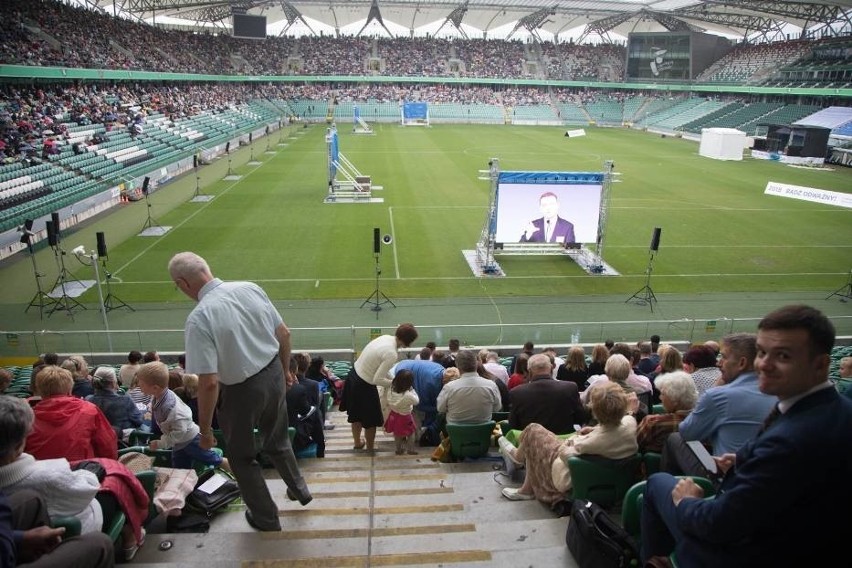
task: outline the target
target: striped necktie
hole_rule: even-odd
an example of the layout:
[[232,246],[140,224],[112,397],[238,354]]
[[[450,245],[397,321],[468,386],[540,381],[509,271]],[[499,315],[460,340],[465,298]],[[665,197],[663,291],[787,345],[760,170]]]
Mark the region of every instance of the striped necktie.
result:
[[777,404],[776,403],[771,412],[767,416],[763,422],[762,426],[758,432],[760,434],[767,430],[782,414]]

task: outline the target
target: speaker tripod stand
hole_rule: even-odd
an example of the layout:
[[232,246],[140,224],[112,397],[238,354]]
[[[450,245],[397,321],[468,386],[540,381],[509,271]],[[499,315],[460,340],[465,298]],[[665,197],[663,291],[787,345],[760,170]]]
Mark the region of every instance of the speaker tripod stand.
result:
[[394,307],[396,306],[384,293],[380,291],[380,282],[381,268],[379,262],[379,253],[374,254],[375,262],[376,287],[374,291],[360,306],[362,308],[367,305],[371,305],[371,311],[376,312],[378,318],[378,312],[382,310],[382,305],[389,304]]
[[847,278],[847,282],[842,286],[829,295],[826,299],[829,299],[837,295],[842,303],[852,299],[852,271],[851,269]]
[[649,305],[652,312],[657,299],[650,285],[651,276],[653,269],[653,264],[655,256],[655,251],[651,250],[649,253],[649,259],[646,271],[645,285],[639,290],[627,299],[625,303],[634,302],[640,305]]

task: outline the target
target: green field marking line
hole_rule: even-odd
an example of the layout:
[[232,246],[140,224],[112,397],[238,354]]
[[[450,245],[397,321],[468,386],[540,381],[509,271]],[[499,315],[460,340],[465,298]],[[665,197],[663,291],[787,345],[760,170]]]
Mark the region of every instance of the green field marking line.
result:
[[[187,216],[181,221],[172,227],[172,229],[168,232],[152,240],[151,244],[145,248],[136,255],[112,273],[117,274],[130,266],[153,248],[168,235],[170,231],[175,230],[181,227],[212,205],[216,201],[215,199],[203,203],[197,210]],[[264,163],[251,167],[250,171],[217,194],[216,197],[221,197],[237,186],[262,167]]]

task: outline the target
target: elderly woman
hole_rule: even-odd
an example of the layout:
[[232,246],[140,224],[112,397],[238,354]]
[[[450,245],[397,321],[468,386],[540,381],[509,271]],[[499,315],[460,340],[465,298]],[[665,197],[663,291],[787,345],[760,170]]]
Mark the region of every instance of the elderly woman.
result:
[[72,470],[67,459],[37,460],[23,450],[34,421],[33,411],[24,400],[0,395],[0,489],[9,494],[26,489],[34,489],[44,498],[50,516],[74,516],[80,520],[83,534],[102,530],[103,517],[100,505],[95,498],[100,486],[97,476],[93,473],[85,470]]
[[660,397],[665,413],[648,415],[640,423],[637,432],[637,440],[641,452],[654,452],[661,453],[667,437],[673,432],[677,432],[681,421],[690,413],[697,401],[698,395],[692,377],[684,371],[675,371],[657,377],[656,384],[660,391]]
[[119,393],[115,370],[110,367],[98,367],[93,376],[94,394],[85,399],[100,408],[104,415],[112,426],[120,431],[136,429],[143,424],[143,413],[129,396]]
[[612,459],[623,459],[634,455],[638,449],[636,438],[636,421],[628,412],[628,396],[617,383],[602,381],[588,388],[591,412],[599,424],[593,427],[587,426],[571,437],[563,440],[537,423],[530,424],[522,431],[517,449],[501,437],[500,442],[501,454],[519,465],[526,465],[526,475],[523,485],[518,489],[505,487],[501,494],[509,500],[524,500],[535,499],[552,506],[564,499],[566,493],[572,486],[570,472],[567,465],[567,457],[585,454],[593,454]]
[[36,394],[42,398],[34,408],[35,419],[32,431],[27,438],[26,449],[37,459],[65,458],[71,461],[100,457],[117,459],[117,437],[112,427],[98,407],[90,402],[72,396],[73,378],[67,370],[54,366],[46,366],[39,373],[35,382]]
[[[634,387],[627,383],[627,379],[632,370],[631,362],[622,354],[617,353],[610,356],[607,360],[605,367],[605,375],[592,376],[589,380],[589,387],[601,382],[608,380],[617,384],[624,390],[628,397],[628,405],[638,424],[649,412],[648,405],[640,401],[638,396]],[[584,404],[588,404],[589,389],[585,389],[587,390],[580,393],[581,400]]]

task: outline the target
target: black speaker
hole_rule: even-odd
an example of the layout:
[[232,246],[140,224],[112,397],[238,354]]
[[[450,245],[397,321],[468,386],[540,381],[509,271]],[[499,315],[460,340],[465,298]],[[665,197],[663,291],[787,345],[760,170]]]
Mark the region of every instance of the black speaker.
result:
[[253,133],[250,132],[249,135],[249,141],[250,143],[253,142]]
[[51,212],[51,218],[53,225],[53,229],[57,243],[57,245],[61,238],[61,228],[59,214],[58,212]]
[[193,168],[197,168],[198,166],[198,156],[199,155],[195,154],[193,156]]
[[56,231],[55,230],[55,226],[53,221],[46,221],[46,228],[47,232],[48,242],[50,246],[58,246],[59,243]]
[[96,232],[97,246],[97,250],[98,256],[105,259],[108,255],[104,232]]
[[143,195],[147,196],[149,192],[149,188],[150,178],[146,176],[143,181],[142,191]]
[[225,148],[226,155],[227,154],[229,154],[230,148],[230,142],[227,142]]
[[380,252],[381,241],[380,230],[379,228],[374,228],[373,236],[374,252],[375,254],[379,254]]
[[661,232],[661,228],[659,227],[654,229],[650,245],[650,250],[654,251],[658,251],[660,243]]

